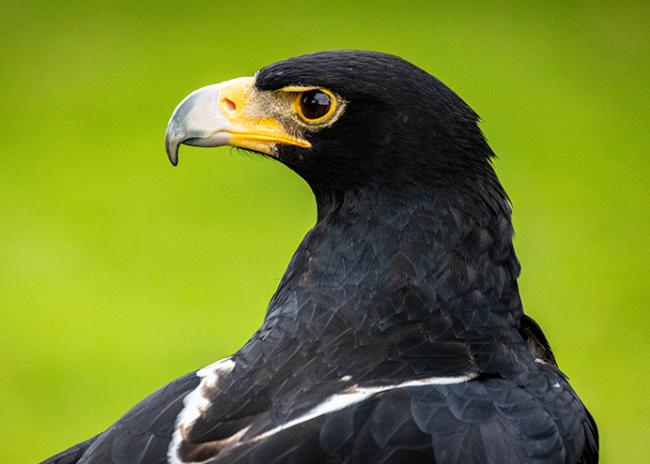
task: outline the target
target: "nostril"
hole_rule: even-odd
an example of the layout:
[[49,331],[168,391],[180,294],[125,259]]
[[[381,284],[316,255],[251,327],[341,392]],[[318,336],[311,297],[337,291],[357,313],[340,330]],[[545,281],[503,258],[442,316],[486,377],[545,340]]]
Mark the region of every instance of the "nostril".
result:
[[222,99],[222,105],[225,110],[231,113],[236,111],[237,110],[237,106],[235,102],[227,98],[223,98],[225,99]]

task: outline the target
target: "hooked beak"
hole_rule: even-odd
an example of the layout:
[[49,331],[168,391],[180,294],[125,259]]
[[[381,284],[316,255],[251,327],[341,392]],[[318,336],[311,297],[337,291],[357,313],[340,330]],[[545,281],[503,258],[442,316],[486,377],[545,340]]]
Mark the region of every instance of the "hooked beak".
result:
[[165,136],[165,145],[168,156],[173,166],[178,164],[178,152],[180,144],[208,147],[230,145],[253,150],[273,156],[276,143],[308,148],[312,147],[308,141],[289,134],[277,119],[259,113],[254,101],[256,94],[253,77],[244,77],[197,89],[186,97],[175,109],[168,124]]

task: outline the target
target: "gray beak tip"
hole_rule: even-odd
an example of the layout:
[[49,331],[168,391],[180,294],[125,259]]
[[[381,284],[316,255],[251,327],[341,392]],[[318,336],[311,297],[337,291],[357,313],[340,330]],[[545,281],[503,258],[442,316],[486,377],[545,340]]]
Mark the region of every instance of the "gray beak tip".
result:
[[169,160],[173,166],[177,166],[178,162],[178,155],[180,143],[174,139],[166,136],[165,145],[166,150]]
[[169,151],[167,152],[169,160],[173,166],[177,166],[178,162],[178,144],[174,149],[173,151]]
[[172,166],[178,165],[178,153],[181,144],[209,147],[221,146],[229,143],[227,134],[231,124],[218,108],[218,98],[222,84],[213,84],[194,91],[182,100],[173,111],[165,132],[165,149]]

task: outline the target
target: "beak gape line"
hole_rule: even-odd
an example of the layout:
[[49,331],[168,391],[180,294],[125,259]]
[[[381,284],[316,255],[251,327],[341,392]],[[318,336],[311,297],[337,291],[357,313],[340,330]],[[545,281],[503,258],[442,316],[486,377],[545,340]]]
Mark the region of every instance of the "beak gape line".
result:
[[175,108],[168,124],[165,137],[166,151],[172,164],[177,165],[180,144],[207,147],[214,147],[228,145],[249,149],[273,156],[275,144],[284,144],[308,148],[312,145],[307,141],[289,134],[278,119],[262,114],[255,114],[256,105],[251,104],[258,94],[254,84],[254,78],[244,77],[200,88],[189,95]]

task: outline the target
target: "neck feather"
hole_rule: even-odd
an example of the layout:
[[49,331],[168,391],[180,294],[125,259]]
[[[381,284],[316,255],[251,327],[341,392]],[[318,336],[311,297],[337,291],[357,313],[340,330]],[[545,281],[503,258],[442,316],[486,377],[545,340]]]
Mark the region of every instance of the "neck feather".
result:
[[[268,308],[267,317],[291,307],[296,311],[324,311],[345,313],[344,320],[353,325],[385,329],[393,326],[398,327],[406,321],[423,321],[432,316],[446,315],[457,324],[472,328],[501,328],[505,330],[518,327],[522,312],[517,286],[519,266],[513,247],[509,203],[495,178],[446,185],[424,190],[405,188],[392,190],[366,189],[341,193],[316,191],[319,209],[318,222],[305,238],[292,259],[279,287]],[[366,324],[370,318],[375,324]]]

